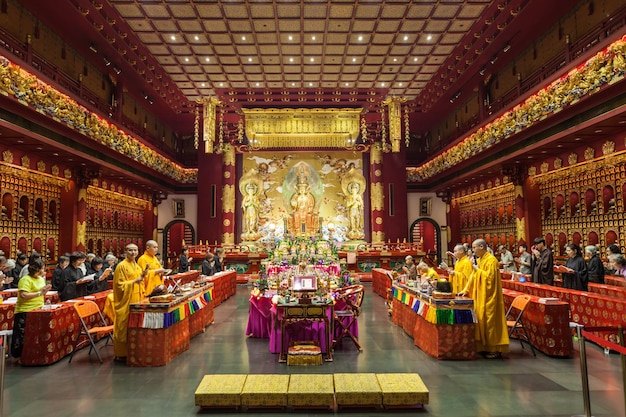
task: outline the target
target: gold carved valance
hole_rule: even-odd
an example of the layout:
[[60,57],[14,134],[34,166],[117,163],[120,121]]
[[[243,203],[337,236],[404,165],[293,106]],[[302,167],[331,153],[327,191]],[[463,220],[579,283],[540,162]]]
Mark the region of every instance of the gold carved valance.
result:
[[245,116],[245,131],[249,143],[257,149],[272,148],[347,148],[352,147],[360,132],[360,116],[362,109],[345,109],[242,109]]

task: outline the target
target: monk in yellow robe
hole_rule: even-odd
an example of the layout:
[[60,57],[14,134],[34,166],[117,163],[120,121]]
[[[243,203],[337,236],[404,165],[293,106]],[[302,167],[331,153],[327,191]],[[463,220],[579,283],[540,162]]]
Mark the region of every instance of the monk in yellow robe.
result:
[[142,270],[136,261],[138,254],[138,247],[134,244],[128,244],[125,249],[125,259],[117,265],[114,274],[113,285],[114,309],[115,313],[114,332],[113,336],[114,344],[115,360],[125,362],[127,355],[127,330],[130,304],[140,302],[145,296],[143,283],[142,282],[148,273],[147,269]]
[[473,299],[477,319],[475,336],[477,352],[485,352],[485,358],[501,358],[501,352],[509,352],[509,340],[506,322],[504,302],[498,261],[496,257],[487,251],[487,242],[483,239],[476,239],[472,245],[473,252],[478,259],[478,265],[473,266],[474,270],[468,282],[463,290],[459,295],[467,295]]
[[473,271],[473,267],[472,263],[467,255],[467,250],[464,245],[460,244],[454,246],[453,257],[457,260],[453,270],[448,271],[452,282],[453,293],[459,293],[463,291]]
[[143,255],[140,256],[137,262],[143,271],[148,266],[148,274],[145,281],[145,294],[150,295],[154,288],[160,285],[164,284],[163,275],[166,270],[162,266],[160,261],[156,256],[158,249],[158,243],[153,240],[148,240],[146,243],[146,247]]
[[429,265],[422,261],[417,265],[417,273],[420,275],[421,281],[428,280],[435,280],[435,281],[439,279],[439,276],[435,269],[428,266]]

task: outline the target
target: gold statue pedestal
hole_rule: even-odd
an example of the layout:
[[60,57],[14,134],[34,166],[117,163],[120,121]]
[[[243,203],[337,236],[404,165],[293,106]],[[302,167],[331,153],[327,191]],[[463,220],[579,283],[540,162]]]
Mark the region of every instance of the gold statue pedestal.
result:
[[367,246],[367,242],[363,240],[349,240],[342,243],[341,250],[344,251],[350,251],[350,252],[354,251],[365,250]]

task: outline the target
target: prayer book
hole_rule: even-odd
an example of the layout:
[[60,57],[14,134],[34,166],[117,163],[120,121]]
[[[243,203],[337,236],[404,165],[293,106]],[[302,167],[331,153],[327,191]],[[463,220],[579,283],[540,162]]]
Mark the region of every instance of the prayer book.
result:
[[87,275],[76,281],[77,284],[81,284],[89,282],[94,281],[95,275],[96,274],[89,274],[91,275]]

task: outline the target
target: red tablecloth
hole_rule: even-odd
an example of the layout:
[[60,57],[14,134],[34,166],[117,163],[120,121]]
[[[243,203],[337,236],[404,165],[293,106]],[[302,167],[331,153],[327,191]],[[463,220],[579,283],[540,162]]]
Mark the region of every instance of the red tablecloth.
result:
[[375,293],[386,299],[387,299],[387,291],[392,287],[392,283],[391,279],[388,274],[392,272],[385,269],[380,268],[372,269],[372,288]]
[[232,296],[236,293],[236,271],[225,271],[217,274],[208,278],[208,280],[214,284],[213,297],[213,304],[215,308],[217,306],[227,299]]
[[210,300],[213,288],[207,286],[175,299],[172,303],[152,304],[147,302],[136,304],[132,304],[128,322],[128,353],[127,364],[131,366],[140,366],[144,367],[165,365],[181,353],[189,349],[191,338],[200,333],[212,322],[214,317],[213,304]]
[[[567,357],[571,356],[573,348],[571,331],[569,327],[569,305],[564,302],[558,302],[549,304],[540,302],[540,297],[533,296],[525,311],[523,317],[523,321],[529,334],[530,341],[535,348],[550,356],[563,357]],[[515,297],[524,293],[512,290],[503,289],[504,299],[507,310]],[[510,343],[517,343],[514,340]]]
[[475,359],[476,352],[475,339],[475,331],[474,324],[437,324],[431,323],[418,314],[408,305],[395,298],[392,300],[392,321],[396,324],[402,327],[405,332],[414,339],[414,344],[427,354],[437,359],[467,360],[471,360]]
[[[23,352],[21,358],[22,365],[48,365],[58,361],[71,353],[80,331],[80,320],[70,300],[55,309],[39,309],[27,313]],[[77,299],[89,299],[96,302],[102,311],[106,298],[110,291],[105,291]]]
[[[559,298],[561,301],[569,303],[570,309],[570,320],[579,324],[586,326],[619,326],[626,322],[626,300],[590,292],[586,292],[533,283],[522,283],[514,281],[502,280],[503,288],[510,289],[540,297],[548,297]],[[597,335],[617,343],[617,333],[604,332]]]
[[626,287],[626,279],[621,276],[605,276],[604,280],[605,284],[612,285],[620,287]]
[[588,283],[588,288],[589,292],[612,297],[616,297],[622,299],[626,299],[626,288],[624,287],[606,284]]

